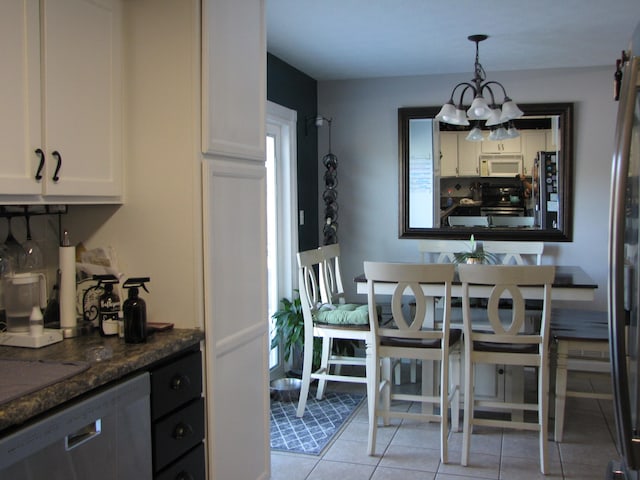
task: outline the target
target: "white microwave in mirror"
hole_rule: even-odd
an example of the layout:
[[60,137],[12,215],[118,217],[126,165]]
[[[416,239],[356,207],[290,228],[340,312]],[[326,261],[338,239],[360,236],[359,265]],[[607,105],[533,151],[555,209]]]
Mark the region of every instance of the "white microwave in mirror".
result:
[[514,177],[517,175],[522,173],[523,165],[523,155],[480,155],[480,175],[483,177]]

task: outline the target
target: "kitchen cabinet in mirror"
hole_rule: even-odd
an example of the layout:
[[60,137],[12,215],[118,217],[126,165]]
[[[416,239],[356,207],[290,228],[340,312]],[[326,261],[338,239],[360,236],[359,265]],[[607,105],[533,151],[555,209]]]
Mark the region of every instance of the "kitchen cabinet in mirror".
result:
[[475,143],[466,139],[468,132],[476,124],[465,127],[453,126],[434,120],[441,107],[410,107],[398,109],[399,150],[399,238],[435,238],[468,239],[472,233],[479,239],[509,240],[572,241],[573,127],[573,103],[547,103],[542,104],[519,104],[525,115],[512,122],[519,134],[516,138],[493,141],[488,139],[489,129],[480,122],[484,140]]

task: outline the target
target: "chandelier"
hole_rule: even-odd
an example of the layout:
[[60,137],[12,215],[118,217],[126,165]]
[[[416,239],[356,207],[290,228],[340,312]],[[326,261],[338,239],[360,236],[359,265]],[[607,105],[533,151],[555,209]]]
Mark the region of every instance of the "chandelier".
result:
[[[474,121],[474,125],[466,139],[472,141],[480,141],[484,139],[480,127],[480,121],[485,120],[486,127],[491,127],[491,131],[488,137],[491,140],[500,140],[520,136],[513,123],[514,119],[521,117],[523,113],[507,94],[503,85],[496,81],[486,81],[486,74],[479,60],[479,43],[487,39],[487,35],[480,34],[467,37],[476,44],[476,52],[474,68],[474,78],[469,82],[461,82],[454,87],[449,100],[441,109],[435,118],[439,121],[453,125],[466,126],[471,125],[470,121]],[[503,101],[501,106],[497,104],[492,87],[502,89]],[[463,105],[465,96],[468,91],[472,93],[473,99],[470,106],[466,111]],[[454,102],[454,97],[460,89],[457,106]]]

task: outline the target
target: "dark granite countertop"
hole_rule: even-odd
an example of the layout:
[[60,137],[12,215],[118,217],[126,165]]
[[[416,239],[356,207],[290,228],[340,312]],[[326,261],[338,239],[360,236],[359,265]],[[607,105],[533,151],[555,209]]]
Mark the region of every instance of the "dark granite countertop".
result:
[[[196,329],[173,329],[165,332],[156,332],[148,338],[146,343],[138,344],[126,344],[123,339],[115,337],[102,337],[96,333],[70,339],[39,349],[0,346],[0,359],[19,360],[70,361],[82,361],[90,363],[90,368],[67,379],[0,405],[0,436],[27,421],[58,407],[64,403],[113,382],[123,378],[132,373],[146,368],[152,364],[182,350],[198,344],[204,339],[204,332]],[[111,349],[113,353],[110,359],[99,361],[88,361],[87,351],[96,347],[105,347]]]

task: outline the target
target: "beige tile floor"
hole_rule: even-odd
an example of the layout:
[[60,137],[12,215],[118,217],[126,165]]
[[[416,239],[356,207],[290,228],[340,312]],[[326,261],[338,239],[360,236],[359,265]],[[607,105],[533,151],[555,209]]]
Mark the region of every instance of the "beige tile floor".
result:
[[[470,466],[460,466],[462,433],[451,433],[449,441],[449,463],[443,464],[439,461],[438,425],[398,420],[391,426],[378,428],[377,456],[369,456],[366,452],[367,430],[367,409],[364,402],[321,456],[271,452],[271,480],[331,480],[342,479],[357,480],[412,479],[455,480],[473,479],[520,480],[544,478],[550,479],[601,480],[605,478],[605,469],[609,460],[618,458],[614,441],[615,427],[611,402],[569,398],[567,403],[564,439],[562,443],[553,442],[553,421],[550,422],[549,448],[551,472],[545,476],[539,473],[537,433],[505,429],[475,428],[471,443]],[[608,379],[591,378],[584,374],[574,374],[570,381],[591,385],[598,391],[609,390]],[[329,387],[338,389],[344,386],[333,383]],[[348,386],[359,390],[364,386]]]

